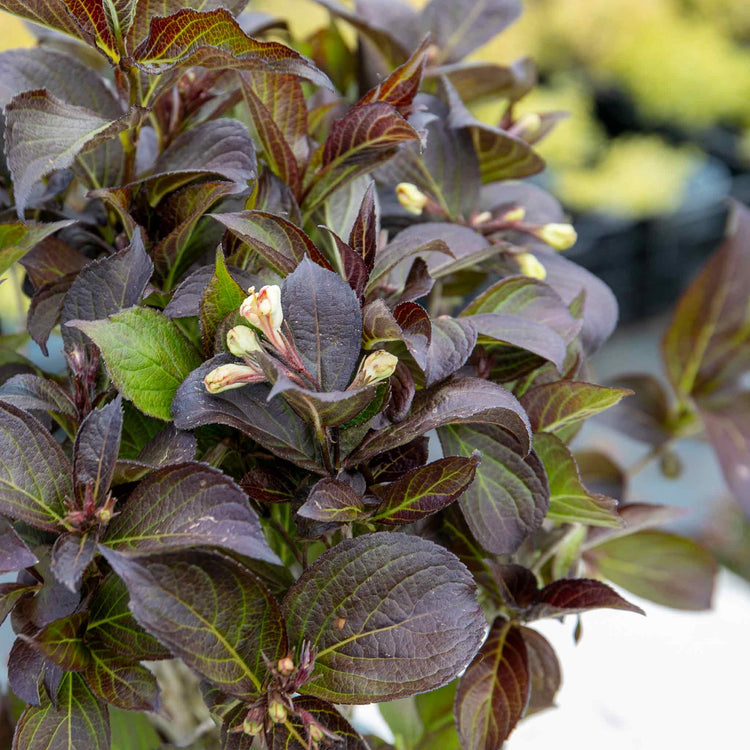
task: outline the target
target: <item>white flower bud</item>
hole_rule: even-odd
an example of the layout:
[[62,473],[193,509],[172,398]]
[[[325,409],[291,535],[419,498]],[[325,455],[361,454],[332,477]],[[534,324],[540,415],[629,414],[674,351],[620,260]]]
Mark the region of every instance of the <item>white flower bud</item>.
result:
[[249,296],[245,299],[240,307],[240,314],[247,319],[250,324],[260,329],[265,334],[270,337],[272,333],[279,330],[283,322],[283,313],[280,298],[280,287],[276,285],[268,285],[261,288],[260,292],[256,293],[254,287],[248,288]]
[[392,375],[395,370],[398,363],[398,358],[390,353],[383,350],[379,350],[370,354],[363,360],[355,377],[348,389],[354,389],[368,386],[388,378]]
[[234,364],[226,364],[218,367],[207,374],[204,379],[204,384],[208,392],[212,394],[216,394],[226,390],[238,388],[247,384],[264,381],[265,377],[259,368],[246,365]]
[[243,357],[262,350],[256,334],[248,326],[242,325],[234,327],[228,331],[226,339],[228,348],[231,353],[238,357]]

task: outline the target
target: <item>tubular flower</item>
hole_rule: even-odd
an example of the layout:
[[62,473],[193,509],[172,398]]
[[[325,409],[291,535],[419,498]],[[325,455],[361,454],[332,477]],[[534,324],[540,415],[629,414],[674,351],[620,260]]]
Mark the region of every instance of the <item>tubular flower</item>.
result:
[[248,326],[240,325],[234,327],[228,331],[226,339],[228,348],[231,353],[238,357],[243,357],[262,350],[261,346],[255,333]]
[[276,285],[265,285],[257,294],[254,287],[248,288],[249,296],[243,301],[239,311],[241,315],[247,319],[249,323],[259,329],[272,341],[283,323],[283,313],[280,298],[280,287]]
[[258,367],[231,363],[217,367],[206,375],[204,379],[204,384],[208,392],[212,394],[216,394],[226,390],[238,388],[248,384],[264,381],[265,377],[262,372]]
[[539,261],[537,257],[530,253],[526,252],[515,255],[515,259],[520,269],[522,274],[528,277],[540,280],[545,280],[547,275],[544,265]]
[[363,360],[355,377],[349,387],[349,390],[368,386],[385,379],[391,376],[395,370],[398,363],[398,358],[390,353],[383,350],[379,350],[370,354]]
[[574,245],[577,240],[577,234],[574,228],[571,224],[559,223],[549,223],[538,228],[535,233],[537,237],[549,245],[556,250],[562,251],[567,249]]
[[428,201],[428,197],[414,184],[406,182],[401,182],[396,187],[395,191],[400,204],[407,211],[417,216],[422,214],[424,208]]

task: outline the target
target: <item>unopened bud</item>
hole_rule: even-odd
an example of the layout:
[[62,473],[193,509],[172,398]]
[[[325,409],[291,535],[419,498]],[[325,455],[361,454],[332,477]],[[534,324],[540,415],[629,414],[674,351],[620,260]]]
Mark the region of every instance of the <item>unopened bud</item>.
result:
[[246,734],[252,736],[256,736],[260,734],[263,730],[263,723],[254,719],[247,717],[244,721],[242,727],[242,731]]
[[542,120],[539,114],[535,113],[527,113],[522,116],[514,125],[512,129],[513,134],[524,140],[532,139],[538,132],[542,125]]
[[226,339],[228,348],[231,353],[239,358],[262,350],[256,335],[248,326],[242,325],[234,327],[228,331]]
[[281,675],[288,676],[292,674],[295,669],[295,665],[292,659],[288,656],[278,660],[278,661],[276,666],[277,670]]
[[501,218],[505,222],[520,222],[524,220],[526,215],[526,210],[523,206],[519,206],[504,213]]
[[314,724],[311,724],[308,731],[310,739],[314,742],[321,742],[325,737],[325,735],[321,728]]
[[484,211],[474,216],[471,222],[474,226],[477,226],[486,223],[492,219],[492,215],[490,211]]
[[361,364],[356,376],[349,388],[359,388],[367,386],[383,380],[391,376],[395,370],[398,363],[398,358],[384,350],[379,350],[372,353],[365,358]]
[[234,364],[226,364],[218,367],[207,374],[204,379],[204,384],[208,392],[212,394],[216,394],[226,390],[238,388],[248,384],[264,381],[265,377],[260,369],[246,365]]
[[413,183],[403,182],[397,185],[395,190],[400,205],[407,211],[415,215],[421,215],[426,204],[429,198]]
[[574,245],[577,239],[577,234],[574,228],[571,224],[557,223],[549,223],[538,228],[536,232],[537,237],[555,249],[560,251],[565,250]]
[[288,713],[286,707],[281,703],[277,701],[269,703],[268,710],[268,715],[274,723],[282,723],[287,719]]
[[249,296],[243,301],[239,311],[241,315],[247,319],[250,324],[260,329],[265,334],[270,337],[274,332],[279,330],[283,322],[283,314],[280,297],[280,287],[276,285],[268,285],[261,288],[260,292],[256,293],[254,287],[248,288]]
[[520,269],[522,274],[528,277],[540,280],[545,280],[547,275],[544,265],[531,253],[526,252],[515,255],[515,259]]
[[108,524],[112,518],[113,514],[111,510],[105,507],[102,507],[97,510],[95,515],[101,524]]

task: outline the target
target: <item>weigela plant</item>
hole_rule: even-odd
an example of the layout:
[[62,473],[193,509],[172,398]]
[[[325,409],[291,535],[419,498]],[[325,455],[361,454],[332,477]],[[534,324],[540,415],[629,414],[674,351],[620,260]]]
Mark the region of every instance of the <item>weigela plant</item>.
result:
[[[551,706],[561,679],[557,657],[532,623],[604,607],[640,612],[602,580],[606,578],[643,597],[688,610],[709,606],[715,563],[696,543],[652,528],[671,516],[665,507],[623,503],[623,474],[603,453],[577,453],[571,443],[583,422],[635,391],[628,408],[608,411],[622,428],[649,440],[666,466],[673,439],[705,429],[738,496],[747,500],[747,466],[748,396],[735,385],[747,363],[747,247],[731,238],[681,302],[664,347],[672,396],[651,379],[631,377],[614,387],[592,384],[587,361],[616,326],[616,303],[604,284],[559,254],[577,239],[557,202],[527,179],[544,168],[533,147],[559,119],[555,112],[516,119],[513,106],[534,84],[529,61],[507,68],[463,60],[518,16],[517,1],[434,0],[422,9],[368,0],[351,9],[324,1],[334,21],[307,40],[261,41],[255,37],[284,27],[232,0],[196,2],[195,10],[173,0],[0,0],[0,7],[43,26],[38,47],[0,53],[5,159],[0,165],[0,268],[31,297],[26,330],[42,351],[63,346],[67,369],[16,353],[25,336],[5,336],[0,364],[0,563],[18,579],[1,585],[0,603],[17,636],[7,661],[11,691],[25,705],[14,714],[14,748],[155,748],[166,742],[239,748],[382,747],[354,731],[343,706],[405,699],[384,709],[390,717],[404,712],[413,731],[396,738],[400,748],[499,748],[521,718]],[[180,660],[200,678],[202,711],[191,740],[177,731],[179,709],[165,687],[166,659]],[[467,106],[483,97],[502,98],[508,105],[497,127],[475,120]],[[354,27],[356,51],[340,35],[339,23]]]

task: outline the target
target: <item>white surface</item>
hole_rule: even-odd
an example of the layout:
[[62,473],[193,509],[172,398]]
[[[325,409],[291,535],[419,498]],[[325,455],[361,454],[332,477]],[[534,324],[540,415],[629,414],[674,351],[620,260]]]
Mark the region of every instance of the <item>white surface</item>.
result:
[[[554,620],[534,624],[554,646],[562,663],[563,683],[557,698],[557,707],[521,723],[506,744],[507,750],[546,750],[552,748],[583,750],[736,750],[750,746],[747,729],[750,704],[750,587],[742,580],[723,570],[719,578],[713,611],[702,613],[678,612],[641,600],[623,591],[623,595],[646,610],[646,617],[624,612],[601,610],[583,615],[583,637],[577,647],[571,638],[576,619],[568,617],[563,625]],[[387,737],[389,733],[374,707],[358,707],[359,725]]]

